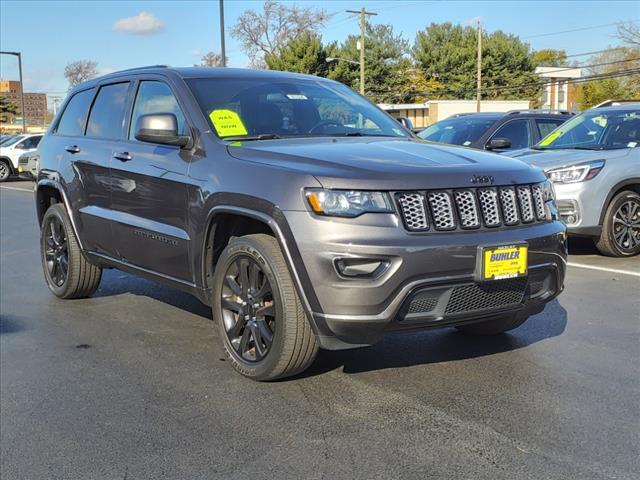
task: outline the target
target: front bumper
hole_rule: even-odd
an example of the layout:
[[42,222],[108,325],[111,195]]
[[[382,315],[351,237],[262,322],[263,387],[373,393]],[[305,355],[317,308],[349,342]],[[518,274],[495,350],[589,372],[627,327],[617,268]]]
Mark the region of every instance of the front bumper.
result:
[[[285,212],[319,306],[312,314],[320,344],[325,348],[334,349],[373,344],[389,331],[461,324],[486,319],[508,311],[528,315],[536,313],[562,290],[566,264],[566,238],[564,225],[558,221],[503,229],[488,229],[450,233],[412,234],[404,230],[395,215],[369,214],[355,219],[319,218],[307,212]],[[480,284],[475,282],[477,248],[526,241],[529,247],[529,276],[517,285],[504,281]],[[381,262],[384,267],[368,275],[349,277],[339,273],[338,262],[343,259]],[[456,299],[475,295],[482,301],[471,309],[455,305]]]
[[589,182],[582,182],[570,184],[554,184],[558,212],[562,221],[566,224],[569,233],[580,235],[598,236],[601,230],[600,221],[600,216],[605,199],[603,197],[609,190],[605,188],[600,188],[597,177]]

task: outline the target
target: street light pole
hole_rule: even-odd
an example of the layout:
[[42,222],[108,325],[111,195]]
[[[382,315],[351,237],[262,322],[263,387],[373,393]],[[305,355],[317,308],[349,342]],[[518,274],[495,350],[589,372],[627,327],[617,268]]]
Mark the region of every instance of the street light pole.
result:
[[481,108],[481,73],[482,51],[481,43],[482,41],[482,29],[480,20],[478,20],[477,31],[477,90],[476,94],[477,108],[477,112],[480,112]]
[[221,44],[222,66],[226,68],[226,52],[225,44],[224,21],[224,9],[223,0],[219,0],[220,24]]
[[18,57],[19,74],[20,82],[21,109],[22,117],[22,127],[23,133],[26,133],[26,117],[24,95],[24,89],[22,69],[21,54],[20,52],[15,52],[1,51],[0,54],[12,55]]

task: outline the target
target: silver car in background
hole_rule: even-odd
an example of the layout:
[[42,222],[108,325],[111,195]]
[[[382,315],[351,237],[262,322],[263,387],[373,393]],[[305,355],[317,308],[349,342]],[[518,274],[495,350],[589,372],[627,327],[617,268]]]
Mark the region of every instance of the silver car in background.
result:
[[559,212],[571,235],[593,237],[599,252],[609,256],[630,256],[640,254],[640,103],[593,108],[570,120],[552,132],[532,148],[509,153],[510,155],[542,168],[554,184]]

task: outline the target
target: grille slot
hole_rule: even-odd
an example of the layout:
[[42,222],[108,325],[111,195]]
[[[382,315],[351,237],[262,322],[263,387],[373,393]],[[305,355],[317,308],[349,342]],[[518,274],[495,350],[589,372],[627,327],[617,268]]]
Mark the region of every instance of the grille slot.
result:
[[478,228],[480,225],[480,219],[478,213],[478,207],[476,197],[473,191],[469,190],[463,191],[455,191],[454,196],[462,228]]
[[539,185],[532,186],[533,197],[535,205],[536,215],[539,220],[543,220],[546,218],[546,214],[542,189]]
[[546,221],[550,219],[547,213],[543,190],[539,184],[533,185],[508,186],[496,188],[492,187],[474,188],[459,190],[444,190],[420,192],[400,192],[395,195],[406,229],[415,232],[429,231],[430,226],[439,231],[447,231],[457,229],[473,229],[483,227],[495,228],[502,225],[511,226],[538,221]]
[[419,193],[404,193],[397,196],[406,228],[411,231],[424,231],[428,229],[427,215],[425,210],[424,199],[423,195]]
[[453,290],[444,314],[458,314],[469,313],[521,304],[524,295],[527,283],[527,278],[517,278],[487,283],[473,284],[457,287]]
[[440,192],[428,192],[427,196],[431,209],[435,228],[439,230],[450,230],[455,228],[456,226],[451,198],[448,192],[438,191]]
[[516,225],[519,221],[519,215],[515,188],[512,187],[500,188],[499,194],[501,202],[504,221],[505,225]]
[[497,191],[492,188],[487,188],[485,189],[480,189],[478,192],[484,220],[486,226],[491,227],[499,226],[501,223],[500,214],[498,206],[498,198]]
[[522,221],[525,223],[529,223],[535,220],[533,202],[531,190],[528,186],[517,186],[517,191],[522,217]]
[[426,313],[433,311],[436,307],[438,302],[438,297],[423,297],[417,296],[411,300],[407,313],[407,314]]

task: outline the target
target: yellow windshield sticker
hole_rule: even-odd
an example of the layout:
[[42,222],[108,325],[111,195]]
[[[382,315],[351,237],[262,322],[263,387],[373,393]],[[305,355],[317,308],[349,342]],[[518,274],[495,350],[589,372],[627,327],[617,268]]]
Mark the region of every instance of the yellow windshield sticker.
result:
[[562,135],[563,133],[564,132],[558,130],[558,131],[553,132],[541,141],[539,145],[542,146],[547,146]]
[[237,113],[228,109],[221,109],[217,110],[213,110],[209,115],[210,118],[219,136],[224,137],[242,135],[247,135],[247,131],[242,121]]

